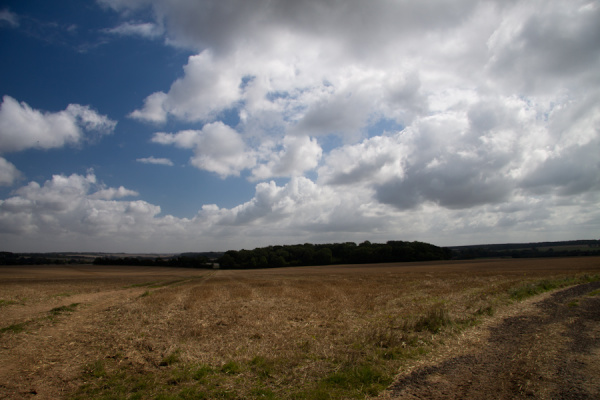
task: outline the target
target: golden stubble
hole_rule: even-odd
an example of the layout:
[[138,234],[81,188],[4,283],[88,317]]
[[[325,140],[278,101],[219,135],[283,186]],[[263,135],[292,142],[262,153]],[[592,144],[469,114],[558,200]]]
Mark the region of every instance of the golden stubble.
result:
[[181,360],[218,365],[233,360],[246,361],[258,355],[272,359],[297,360],[299,364],[346,357],[354,346],[375,330],[405,327],[434,308],[444,307],[452,320],[464,319],[482,310],[509,302],[505,294],[509,288],[527,279],[546,278],[577,271],[565,271],[564,267],[529,261],[525,270],[519,265],[504,266],[499,262],[432,264],[373,266],[292,268],[285,270],[219,271],[206,277],[148,290],[148,294],[107,312],[114,328],[111,342],[132,353],[133,358],[157,362],[171,352],[177,351]]
[[[392,372],[409,366],[422,349],[428,351],[473,323],[510,303],[508,290],[524,281],[600,273],[598,258],[545,260],[492,260],[460,262],[311,267],[242,271],[183,271],[150,269],[137,273],[132,269],[120,274],[118,269],[111,270],[109,278],[97,270],[87,278],[65,282],[23,279],[7,280],[2,285],[7,301],[26,300],[3,307],[5,312],[29,306],[45,307],[81,302],[80,310],[60,320],[48,322],[37,319],[34,327],[41,336],[46,326],[57,326],[71,318],[81,318],[78,330],[70,333],[69,343],[56,340],[52,359],[69,364],[69,352],[80,343],[86,348],[77,365],[89,365],[100,362],[115,370],[127,366],[127,372],[155,377],[159,386],[169,379],[170,368],[188,365],[207,365],[216,370],[232,362],[244,367],[234,374],[220,374],[220,387],[234,389],[242,397],[259,383],[280,394],[294,392],[294,388],[314,386],[321,380],[344,366],[369,364]],[[7,355],[13,346],[36,342],[21,334],[6,334]],[[439,331],[425,322],[432,315],[453,322]],[[89,378],[61,376],[61,380],[72,390]],[[253,361],[260,360],[270,366],[268,378],[261,378]],[[97,291],[106,302],[93,306],[94,296],[86,303],[84,295],[93,296]],[[400,357],[397,352],[405,347],[407,357]],[[23,293],[31,293],[36,288],[36,296],[27,298]],[[2,320],[2,327],[12,322]]]

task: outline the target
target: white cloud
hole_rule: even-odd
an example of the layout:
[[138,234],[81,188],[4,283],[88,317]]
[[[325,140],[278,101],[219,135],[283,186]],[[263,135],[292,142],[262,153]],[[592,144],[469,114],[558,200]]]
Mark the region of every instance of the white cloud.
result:
[[[556,217],[560,196],[580,205],[581,196],[596,196],[598,190],[600,91],[598,81],[600,66],[600,9],[594,1],[464,1],[378,2],[346,1],[343,7],[334,2],[297,1],[207,2],[200,8],[194,1],[104,1],[120,12],[134,12],[141,7],[151,6],[158,24],[164,26],[170,43],[199,51],[187,63],[183,77],[174,82],[169,91],[151,94],[133,116],[160,123],[171,117],[186,121],[215,122],[224,110],[236,109],[241,117],[224,162],[219,152],[221,141],[214,155],[198,141],[207,134],[190,131],[168,136],[154,136],[156,140],[195,150],[194,165],[226,176],[250,168],[252,180],[297,176],[318,168],[317,185],[324,190],[359,193],[364,204],[393,216],[420,209],[435,210],[446,218],[471,218],[464,231],[511,223],[525,228],[532,213],[505,214],[502,210],[512,203],[547,208],[546,219]],[[275,215],[271,202],[257,199],[243,205],[245,215]],[[257,193],[271,199],[283,195],[285,188],[257,185]],[[402,128],[397,132],[374,132],[378,121],[390,121]],[[339,136],[338,146],[324,152],[315,140]],[[235,153],[245,162],[234,165]]]
[[151,141],[165,145],[174,145],[181,148],[194,150],[194,156],[190,159],[190,163],[197,168],[217,173],[223,178],[230,176],[239,176],[241,172],[247,169],[252,169],[251,180],[263,180],[275,177],[287,177],[303,175],[306,171],[316,169],[322,154],[322,150],[316,139],[305,136],[286,136],[278,143],[266,142],[256,151],[249,148],[243,140],[242,136],[233,129],[219,121],[205,125],[202,130],[186,130],[175,133],[156,132]]
[[134,111],[130,113],[130,117],[137,119],[155,123],[164,123],[167,119],[167,111],[164,104],[168,101],[168,95],[163,92],[156,92],[149,96],[145,100],[143,109]]
[[89,133],[104,134],[112,133],[117,123],[104,116],[99,114],[87,107],[76,104],[71,104],[63,111],[53,113],[40,111],[33,109],[23,101],[21,103],[9,96],[4,96],[0,111],[0,152],[10,152],[19,151],[30,148],[48,149],[61,147],[68,144],[75,144],[81,142]]
[[280,244],[341,241],[385,241],[390,239],[411,240],[426,240],[437,244],[478,243],[483,237],[493,242],[505,242],[515,238],[523,241],[539,239],[540,231],[548,241],[583,233],[593,238],[600,220],[600,211],[594,206],[600,199],[600,195],[580,195],[567,204],[554,194],[541,199],[520,194],[509,204],[476,205],[466,209],[454,210],[431,203],[422,203],[418,212],[379,203],[373,199],[372,189],[359,186],[317,184],[304,177],[297,177],[280,186],[272,182],[257,183],[254,198],[236,207],[222,208],[215,205],[204,205],[195,217],[188,219],[161,214],[160,207],[141,200],[121,200],[116,198],[135,194],[124,188],[108,188],[98,183],[94,174],[65,176],[57,175],[42,185],[33,182],[15,191],[14,196],[0,202],[0,239],[5,247],[18,251],[84,251],[173,252],[200,249],[225,250]]
[[17,179],[21,177],[21,174],[14,165],[5,159],[0,156],[0,186],[5,186],[3,185],[9,186],[13,184]]
[[[346,235],[362,234],[376,226],[384,230],[388,225],[384,216],[378,214],[376,205],[368,204],[368,196],[359,191],[353,193],[338,191],[331,187],[319,185],[304,177],[292,178],[286,185],[278,186],[274,181],[257,183],[254,197],[249,201],[230,209],[220,208],[216,206],[204,206],[198,215],[199,220],[210,225],[212,233],[225,236],[237,231],[235,241],[243,240],[254,245],[260,243],[264,245],[297,239],[299,243],[309,238],[314,241],[318,236],[321,240],[342,232]],[[352,217],[348,218],[346,213],[352,213]]]
[[244,2],[208,3],[199,8],[195,2],[182,1],[175,4],[157,0],[144,2],[132,1],[105,2],[118,10],[134,10],[144,4],[152,7],[159,22],[164,23],[172,40],[202,50],[199,54],[190,58],[183,77],[175,82],[168,93],[158,92],[148,97],[143,108],[132,113],[136,117],[153,121],[164,121],[168,115],[187,120],[213,120],[224,108],[239,107],[246,128],[256,133],[278,127],[278,136],[291,130],[312,136],[334,133],[357,140],[375,117],[385,117],[408,125],[416,114],[443,111],[447,105],[438,103],[445,93],[450,95],[445,102],[454,100],[455,89],[469,87],[475,97],[491,89],[507,94],[533,95],[564,90],[566,85],[588,85],[598,67],[598,31],[596,21],[599,8],[587,1],[563,2],[557,1],[545,2],[542,8],[534,2],[458,1],[449,6],[446,2],[377,2],[366,7],[362,2],[350,1],[340,8],[333,3],[295,2],[259,2],[250,6]]
[[402,142],[403,134],[397,134],[393,136],[377,136],[355,145],[348,145],[335,149],[325,158],[324,165],[318,169],[320,183],[331,185],[345,185],[349,184],[360,185],[366,182],[371,184],[387,180],[391,177],[404,177],[403,161],[410,153],[409,145]]
[[134,196],[139,196],[139,193],[135,191],[127,189],[122,186],[118,188],[108,188],[102,189],[90,195],[90,198],[95,199],[111,200],[118,198]]
[[174,134],[158,132],[152,138],[153,142],[165,145],[174,145],[182,148],[194,150],[194,155],[190,161],[192,165],[198,168],[216,173],[224,178],[230,175],[239,176],[242,170],[253,167],[256,162],[256,157],[252,151],[248,150],[243,140],[236,131],[221,122],[216,122],[205,125],[202,130],[186,130]]
[[144,108],[131,112],[131,117],[152,122],[164,122],[169,114],[181,119],[190,121],[211,120],[224,110],[231,107],[241,99],[240,92],[241,76],[224,63],[214,59],[211,51],[207,50],[198,55],[190,57],[188,63],[184,68],[185,77],[174,82],[168,93],[157,92],[149,96],[145,101]]
[[151,39],[156,38],[162,36],[164,32],[163,28],[154,23],[144,22],[137,23],[133,22],[125,22],[115,27],[103,31],[107,32],[107,33],[125,36],[139,36]]
[[128,235],[138,235],[148,225],[154,223],[154,219],[160,212],[160,207],[154,206],[142,201],[119,201],[113,200],[121,197],[137,195],[136,192],[123,188],[108,188],[97,182],[95,175],[89,174],[85,176],[74,174],[69,176],[55,175],[42,185],[32,182],[16,190],[14,196],[0,202],[0,235],[6,239],[5,243],[20,247],[25,246],[25,241],[45,238],[39,242],[48,242],[46,249],[50,250],[53,245],[71,246],[71,240],[74,247],[87,243],[92,247],[95,240],[117,246],[119,240],[126,240]]
[[[200,54],[190,58],[183,77],[175,82],[168,93],[158,92],[146,99],[146,105],[131,115],[156,121],[165,119],[157,110],[187,120],[210,120],[221,110],[244,102],[243,113],[251,119],[264,121],[273,111],[283,114],[286,129],[299,122],[299,128],[310,136],[333,133],[358,137],[357,133],[368,123],[371,114],[385,112],[393,118],[410,118],[411,113],[423,107],[419,92],[420,82],[416,70],[415,50],[423,50],[422,44],[435,40],[438,48],[448,42],[448,30],[459,27],[479,10],[474,1],[455,2],[450,8],[445,2],[426,2],[422,4],[381,2],[367,7],[361,2],[351,1],[341,8],[332,3],[296,2],[259,2],[251,6],[244,2],[208,2],[202,8],[193,2],[179,2],[175,5],[160,1],[150,1],[158,20],[166,25],[171,41],[201,50]],[[138,8],[139,2],[106,2],[118,10]],[[470,32],[460,33],[465,37],[452,38],[453,44],[471,36]],[[241,91],[240,87],[245,77],[252,77],[250,84]],[[429,32],[440,36],[419,38],[421,32]],[[356,30],[354,22],[363,28]],[[454,47],[447,45],[449,53]]]
[[276,152],[270,147],[266,149],[266,153],[267,162],[257,165],[252,172],[252,178],[255,180],[262,180],[274,177],[302,176],[306,171],[312,170],[317,167],[322,154],[322,149],[318,144],[316,139],[312,139],[306,136],[295,137],[293,136],[286,136],[282,142],[281,149]]
[[[600,159],[598,134],[592,132],[594,126],[600,126],[597,106],[572,100],[533,109],[530,101],[512,96],[482,99],[471,103],[468,109],[452,111],[419,118],[409,127],[395,134],[374,137],[357,144],[339,147],[324,157],[323,165],[318,169],[320,184],[346,187],[348,191],[373,190],[375,199],[380,203],[392,205],[400,210],[422,209],[425,203],[448,209],[465,209],[486,205],[507,204],[524,195],[535,196],[550,194],[562,196],[577,195],[600,191],[597,169]],[[566,114],[572,126],[561,125]]]
[[82,106],[78,104],[69,104],[65,111],[76,121],[78,125],[86,131],[94,131],[103,134],[107,134],[112,133],[116,125],[116,121],[111,120],[106,116],[98,114],[88,106]]
[[173,162],[169,159],[165,158],[156,158],[152,156],[144,158],[139,158],[135,161],[142,163],[149,164],[163,165],[168,166],[174,166]]

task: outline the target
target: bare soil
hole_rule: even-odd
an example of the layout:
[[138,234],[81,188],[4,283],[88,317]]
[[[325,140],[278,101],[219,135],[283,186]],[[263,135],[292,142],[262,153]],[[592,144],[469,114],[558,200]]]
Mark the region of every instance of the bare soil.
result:
[[593,295],[600,287],[600,281],[560,290],[531,301],[511,311],[489,321],[476,332],[471,332],[444,350],[445,354],[438,354],[419,366],[398,376],[395,382],[381,398],[390,399],[600,399],[600,295]]

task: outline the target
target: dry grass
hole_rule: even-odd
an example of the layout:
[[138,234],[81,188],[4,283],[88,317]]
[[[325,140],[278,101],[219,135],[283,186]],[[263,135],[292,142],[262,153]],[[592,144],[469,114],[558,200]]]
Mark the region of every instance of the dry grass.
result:
[[[77,376],[71,378],[67,398],[247,398],[298,399],[363,398],[377,393],[388,385],[397,371],[436,346],[445,338],[471,326],[512,301],[510,291],[526,282],[546,281],[600,273],[600,260],[596,258],[544,260],[508,260],[356,266],[305,267],[274,270],[188,272],[187,276],[158,276],[156,271],[147,274],[115,275],[103,280],[100,270],[95,286],[82,282],[70,285],[59,281],[6,281],[2,284],[3,310],[56,298],[58,293],[80,293],[109,290],[137,290],[134,300],[119,302],[88,316],[89,328],[83,331],[95,349],[87,355]],[[0,319],[0,328],[23,322]],[[8,330],[2,334],[17,337],[23,333]],[[75,316],[84,305],[71,309]],[[63,303],[72,303],[70,295]],[[37,296],[30,294],[33,286]]]

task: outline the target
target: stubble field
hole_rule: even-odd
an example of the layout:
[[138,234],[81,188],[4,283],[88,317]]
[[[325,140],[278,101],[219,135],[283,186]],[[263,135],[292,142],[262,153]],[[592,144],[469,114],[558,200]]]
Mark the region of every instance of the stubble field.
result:
[[256,270],[202,270],[163,268],[77,266],[0,267],[0,398],[135,399],[321,399],[374,397],[391,385],[396,374],[415,368],[422,360],[446,349],[481,323],[520,305],[519,300],[534,292],[599,279],[600,258],[479,260],[475,261],[401,264],[353,265]]

